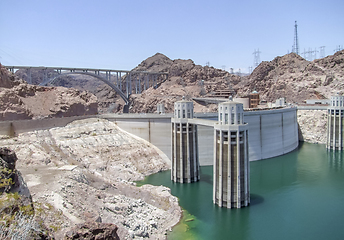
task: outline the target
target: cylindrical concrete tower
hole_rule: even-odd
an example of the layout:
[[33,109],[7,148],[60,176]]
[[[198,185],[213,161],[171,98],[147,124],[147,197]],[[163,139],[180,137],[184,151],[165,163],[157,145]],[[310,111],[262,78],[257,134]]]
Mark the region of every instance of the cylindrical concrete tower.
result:
[[171,119],[172,125],[172,162],[171,179],[176,182],[185,183],[189,183],[198,181],[200,177],[199,170],[198,146],[197,133],[197,125],[189,123],[188,120],[193,118],[193,102],[183,100],[175,103],[174,110],[174,118]]
[[218,109],[218,122],[214,126],[214,150],[213,183],[213,202],[221,207],[234,208],[239,208],[248,206],[250,202],[249,171],[248,137],[248,124],[244,123],[243,114],[244,116],[243,105],[244,104],[231,101],[228,102],[220,103]]
[[344,144],[343,137],[344,115],[344,96],[337,95],[331,97],[331,104],[328,108],[328,116],[327,137],[327,143],[326,145],[327,149],[339,150],[343,150]]

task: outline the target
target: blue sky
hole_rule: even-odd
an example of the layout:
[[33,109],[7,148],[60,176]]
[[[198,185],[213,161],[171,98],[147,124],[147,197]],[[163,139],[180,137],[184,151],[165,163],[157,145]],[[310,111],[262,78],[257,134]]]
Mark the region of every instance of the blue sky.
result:
[[253,51],[259,48],[261,61],[268,61],[292,51],[294,35],[294,22],[297,20],[300,51],[318,48],[325,45],[325,55],[333,54],[338,45],[344,46],[344,0],[310,1],[295,0],[281,1],[274,0],[256,1],[241,0],[237,1],[214,0],[210,1],[180,0],[169,1],[165,0],[82,0],[0,0],[0,62],[4,65],[18,65],[107,68],[128,70],[133,68],[145,59],[159,52],[172,59],[192,59],[197,64],[204,65],[208,62],[216,68],[239,69],[243,72],[247,72],[249,66],[253,66],[254,60]]

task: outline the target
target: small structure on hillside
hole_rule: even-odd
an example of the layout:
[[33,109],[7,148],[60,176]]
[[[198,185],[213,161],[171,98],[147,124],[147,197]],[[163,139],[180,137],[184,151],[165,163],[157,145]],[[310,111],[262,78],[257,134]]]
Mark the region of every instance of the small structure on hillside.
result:
[[218,122],[214,126],[214,150],[213,195],[213,202],[221,207],[234,208],[241,208],[249,205],[250,201],[249,172],[248,136],[248,124],[244,123],[244,115],[243,104],[231,101],[220,103],[218,109]]
[[249,108],[250,104],[250,100],[249,97],[244,97],[242,98],[234,98],[233,100],[238,103],[242,103],[243,105],[244,110],[245,108]]
[[172,162],[171,179],[175,182],[186,183],[197,182],[200,178],[199,165],[198,148],[197,129],[197,125],[189,122],[189,120],[193,118],[193,101],[187,101],[183,99],[182,101],[175,102],[174,109],[174,116],[171,120],[172,124]]
[[284,97],[280,98],[275,101],[275,107],[285,107],[286,105],[286,101]]
[[165,107],[164,103],[160,103],[158,104],[157,105],[157,113],[160,114],[165,114]]
[[257,106],[258,106],[260,102],[260,98],[259,93],[255,90],[250,94],[248,95],[249,99],[249,108],[257,108]]
[[330,99],[307,99],[306,102],[306,104],[313,105],[319,104],[324,105],[330,105],[331,101]]
[[331,97],[331,103],[329,107],[328,108],[328,114],[327,135],[327,143],[326,145],[327,149],[339,150],[343,150],[344,144],[343,132],[344,120],[344,97],[338,94],[336,95]]

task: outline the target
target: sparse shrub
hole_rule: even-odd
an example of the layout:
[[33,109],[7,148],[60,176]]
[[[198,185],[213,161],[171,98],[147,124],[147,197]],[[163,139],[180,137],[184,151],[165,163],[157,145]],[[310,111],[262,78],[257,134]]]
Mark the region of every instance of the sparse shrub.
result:
[[29,216],[20,211],[13,215],[13,218],[9,219],[9,221],[5,222],[4,221],[0,222],[0,239],[31,239],[33,234],[36,233],[40,233],[40,228],[38,224],[33,218],[33,216]]

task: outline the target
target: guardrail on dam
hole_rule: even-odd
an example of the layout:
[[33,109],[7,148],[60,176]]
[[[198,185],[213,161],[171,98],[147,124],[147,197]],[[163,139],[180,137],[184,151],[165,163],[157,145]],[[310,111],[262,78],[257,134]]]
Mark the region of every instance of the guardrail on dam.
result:
[[[298,147],[299,140],[298,137],[298,129],[296,108],[281,108],[283,109],[252,111],[245,111],[244,116],[245,121],[249,126],[249,159],[251,161],[269,158],[281,155],[289,152]],[[0,134],[5,135],[9,134],[11,130],[18,134],[19,133],[56,127],[62,127],[75,120],[93,117],[103,118],[114,122],[123,129],[152,143],[164,152],[170,159],[171,155],[171,120],[172,114],[159,115],[157,114],[107,114],[103,115],[57,118],[30,120],[8,121],[0,122]],[[204,121],[204,119],[209,119],[213,120],[217,119],[217,113],[209,114],[195,113],[195,122],[198,126],[199,158],[201,165],[213,165],[213,153],[214,131],[211,121]]]

